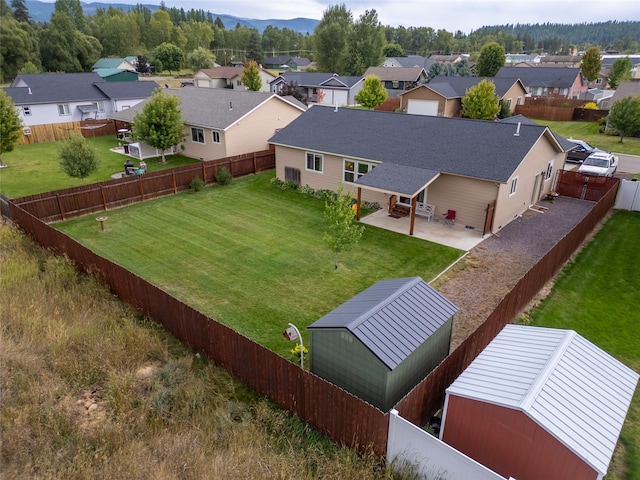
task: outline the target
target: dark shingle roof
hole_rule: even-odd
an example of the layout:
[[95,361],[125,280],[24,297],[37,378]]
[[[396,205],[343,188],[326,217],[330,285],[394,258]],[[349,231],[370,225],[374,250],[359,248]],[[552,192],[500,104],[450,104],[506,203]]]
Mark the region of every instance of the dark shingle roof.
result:
[[369,67],[364,74],[365,77],[371,74],[377,75],[382,81],[402,81],[415,82],[420,80],[421,75],[425,70],[421,67]]
[[[519,114],[520,115],[514,115],[501,120],[500,121],[504,123],[516,124],[520,123],[526,125],[538,125],[536,122],[524,116]],[[576,144],[553,132],[552,131],[553,136],[558,142],[564,151],[568,151],[576,147]]]
[[276,79],[272,83],[277,81],[281,78],[288,84],[295,82],[297,85],[307,87],[315,87],[330,86],[338,88],[350,88],[363,80],[364,76],[343,76],[330,73],[308,72],[284,72]]
[[428,87],[447,98],[461,98],[465,96],[468,89],[478,84],[483,80],[487,80],[491,82],[495,85],[495,94],[502,98],[518,79],[506,78],[468,77],[454,76],[436,76],[428,83]]
[[380,281],[352,298],[309,326],[309,330],[345,328],[357,338],[392,371],[456,313],[457,307],[418,277],[410,277]]
[[407,55],[409,56],[395,57],[390,57],[394,61],[398,63],[404,67],[421,67],[426,69],[427,71],[435,62],[429,58],[417,55]]
[[108,98],[104,93],[95,87],[95,83],[107,82],[96,73],[90,73],[69,73],[47,74],[21,74],[16,77],[11,86],[5,90],[12,98],[14,104],[61,103],[83,101],[102,101]]
[[522,125],[518,137],[514,125],[499,122],[406,114],[399,113],[313,106],[270,139],[273,144],[333,154],[357,159],[370,160],[506,183],[512,174],[545,131],[547,127],[534,125]]
[[95,84],[96,88],[97,88],[108,97],[115,100],[122,99],[137,99],[150,97],[155,89],[160,87],[153,81],[132,81],[130,82],[104,82]]
[[515,79],[519,78],[526,87],[536,87],[567,88],[572,86],[577,76],[581,75],[581,68],[537,67],[501,67],[494,78],[506,78]]

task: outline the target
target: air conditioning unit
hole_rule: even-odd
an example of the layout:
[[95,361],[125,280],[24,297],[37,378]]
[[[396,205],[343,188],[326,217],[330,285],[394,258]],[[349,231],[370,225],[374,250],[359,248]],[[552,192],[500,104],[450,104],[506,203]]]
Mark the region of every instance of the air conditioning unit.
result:
[[23,130],[23,134],[26,136],[30,136],[32,132],[30,127],[24,127]]

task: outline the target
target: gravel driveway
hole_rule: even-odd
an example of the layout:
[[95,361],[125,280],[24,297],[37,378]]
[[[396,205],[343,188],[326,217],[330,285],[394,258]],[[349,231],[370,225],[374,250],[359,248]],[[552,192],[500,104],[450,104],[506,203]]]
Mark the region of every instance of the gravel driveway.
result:
[[553,202],[540,202],[541,206],[549,208],[543,213],[529,210],[503,228],[498,234],[487,238],[474,248],[464,260],[466,266],[463,270],[445,275],[443,282],[436,289],[460,308],[454,318],[451,350],[453,350],[484,321],[506,294],[511,290],[521,277],[561,239],[577,225],[595,205],[596,203],[567,197],[559,197]]

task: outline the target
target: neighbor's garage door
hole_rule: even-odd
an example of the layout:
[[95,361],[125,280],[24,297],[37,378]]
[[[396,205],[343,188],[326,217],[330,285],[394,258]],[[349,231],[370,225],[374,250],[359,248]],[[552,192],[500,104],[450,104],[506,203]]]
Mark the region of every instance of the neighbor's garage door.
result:
[[411,114],[427,115],[432,116],[437,116],[438,112],[438,101],[420,100],[412,99],[408,99],[407,112]]

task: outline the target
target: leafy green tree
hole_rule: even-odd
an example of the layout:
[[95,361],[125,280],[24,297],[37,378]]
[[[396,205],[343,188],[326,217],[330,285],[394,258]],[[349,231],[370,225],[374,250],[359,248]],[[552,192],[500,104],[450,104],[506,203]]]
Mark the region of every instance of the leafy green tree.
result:
[[138,112],[134,118],[133,125],[134,132],[137,137],[149,145],[162,150],[162,164],[166,163],[165,151],[181,142],[184,138],[184,122],[182,118],[182,113],[179,107],[180,99],[175,95],[169,94],[165,94],[162,89],[157,89],[150,98],[144,104],[142,111]]
[[161,63],[163,70],[168,70],[171,75],[171,71],[179,71],[183,60],[183,54],[181,49],[175,45],[170,43],[161,43],[155,50],[154,55],[155,59]]
[[4,91],[0,89],[0,166],[6,166],[2,160],[2,154],[13,150],[19,141],[21,134],[22,123],[17,110],[12,100]]
[[187,40],[185,47],[185,52],[191,52],[199,48],[209,50],[210,46],[214,39],[214,31],[212,26],[205,22],[194,21],[194,22],[183,23],[180,27]]
[[342,5],[329,6],[324,12],[323,17],[314,31],[315,43],[315,56],[317,67],[319,71],[335,73],[341,73],[340,68],[341,62],[346,49],[346,40],[350,31],[353,27],[352,14],[343,3]]
[[245,63],[241,79],[246,88],[251,91],[260,91],[262,84],[262,80],[260,76],[259,68],[257,62],[253,60]]
[[499,69],[505,65],[506,57],[505,48],[496,42],[489,42],[482,47],[476,65],[477,75],[480,77],[491,77],[495,76]]
[[397,43],[393,42],[394,43],[389,43],[384,46],[383,49],[383,53],[385,57],[400,57],[404,55],[404,51],[402,47]]
[[611,89],[617,89],[621,82],[629,81],[632,77],[632,62],[628,56],[616,59],[612,65],[611,69],[608,76],[608,83]]
[[368,10],[360,16],[358,20],[349,32],[347,39],[346,50],[342,58],[342,66],[340,70],[343,74],[358,76],[363,74],[370,65],[379,65],[384,61],[383,48],[385,43],[384,30],[378,20],[377,14],[375,10]]
[[380,78],[376,74],[371,74],[366,76],[362,87],[355,97],[355,100],[360,104],[369,109],[373,109],[384,102],[387,97],[387,92]]
[[[6,10],[2,9],[4,13],[0,22],[0,78],[7,79],[14,78],[24,65],[30,62],[36,66],[40,66],[38,36],[32,26],[28,23],[24,22],[20,22],[15,19],[5,3]],[[3,4],[5,0],[0,0]]]
[[590,82],[595,81],[599,76],[602,65],[601,56],[599,48],[595,47],[591,47],[587,49],[581,60],[581,71],[584,77]]
[[608,128],[614,129],[620,137],[620,143],[623,143],[624,137],[640,131],[640,95],[634,96],[628,96],[615,102],[612,106],[609,114],[607,118],[607,122]]
[[496,116],[500,111],[500,107],[498,103],[499,99],[495,93],[495,86],[493,82],[484,79],[477,84],[467,90],[465,95],[462,100],[464,117],[473,119],[494,120]]
[[355,222],[355,214],[352,208],[353,199],[349,191],[346,195],[343,190],[343,185],[341,184],[334,199],[325,202],[325,209],[324,216],[327,223],[327,229],[322,236],[325,243],[335,254],[334,268],[338,269],[338,259],[339,253],[346,251],[356,245],[359,241],[364,230],[364,226]]
[[54,6],[54,12],[61,12],[67,14],[71,19],[76,29],[84,33],[86,32],[86,21],[80,0],[56,0]]
[[213,68],[215,59],[215,57],[211,51],[202,47],[198,47],[187,55],[186,62],[189,67],[195,72],[200,69],[206,69]]
[[62,143],[59,149],[59,163],[63,171],[71,177],[80,178],[84,185],[84,179],[97,170],[99,166],[99,162],[96,151],[92,146],[87,143],[83,137],[79,135],[75,135],[68,140]]
[[246,58],[257,62],[262,62],[263,56],[262,52],[261,37],[258,31],[254,30],[250,34],[247,45]]
[[36,65],[31,62],[27,62],[19,69],[18,73],[21,74],[36,74],[41,73],[41,71]]
[[153,13],[149,22],[146,34],[147,48],[153,49],[164,43],[171,43],[173,39],[173,34],[174,26],[167,12],[163,10],[158,10]]
[[121,10],[111,7],[106,11],[99,9],[95,16],[88,18],[89,29],[92,35],[98,39],[103,47],[102,56],[118,56],[123,57],[129,55],[132,50],[142,50],[142,37],[141,28],[137,21],[135,14],[126,14]]

